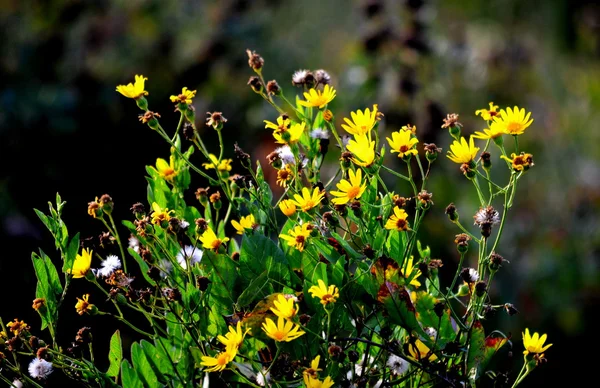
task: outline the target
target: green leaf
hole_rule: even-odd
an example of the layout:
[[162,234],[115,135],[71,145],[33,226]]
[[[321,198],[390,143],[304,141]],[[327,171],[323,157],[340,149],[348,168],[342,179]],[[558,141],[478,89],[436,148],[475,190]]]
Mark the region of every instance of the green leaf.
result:
[[144,388],[143,382],[139,379],[135,370],[131,365],[128,360],[125,359],[121,364],[121,378],[123,387],[132,388]]
[[78,253],[80,245],[80,235],[78,232],[70,241],[67,247],[66,253],[64,258],[63,271],[64,272],[71,269]]
[[363,255],[359,253],[350,246],[348,242],[337,233],[331,230],[331,234],[335,239],[346,251],[350,257],[355,259],[359,259],[363,258]]
[[237,303],[236,303],[239,308],[244,307],[250,304],[254,301],[265,297],[273,292],[273,288],[269,282],[268,274],[267,271],[264,271],[249,284],[238,298]]
[[393,259],[399,266],[403,266],[403,262],[405,247],[404,239],[403,234],[406,232],[401,232],[396,230],[392,230],[389,234],[388,238],[385,244],[385,249],[387,250],[389,257]]
[[167,358],[163,357],[151,343],[146,340],[141,340],[140,345],[145,355],[146,359],[151,366],[159,381],[164,384],[167,384],[168,380],[164,375],[172,370],[171,364]]
[[109,355],[109,367],[106,373],[109,376],[114,377],[118,376],[119,372],[119,367],[123,358],[121,338],[119,329],[112,335],[110,342]]
[[149,266],[137,252],[131,248],[127,248],[129,249],[127,250],[134,258],[138,264],[141,272],[147,282],[153,285],[156,285],[156,283],[148,274]]
[[151,365],[147,359],[144,352],[139,343],[134,342],[131,347],[131,351],[132,363],[139,378],[142,382],[145,387],[160,387],[157,377],[153,370]]
[[56,226],[54,219],[48,217],[42,212],[37,209],[34,209],[35,212],[40,219],[48,229],[54,237]]
[[46,308],[38,310],[42,321],[41,329],[43,330],[57,318],[57,305],[62,293],[63,289],[56,269],[50,258],[44,252],[40,250],[40,255],[32,252],[32,260],[37,279],[36,298],[44,298],[46,301]]
[[231,314],[233,305],[237,299],[234,294],[236,281],[238,276],[236,267],[236,263],[227,256],[223,255],[218,255],[211,251],[205,250],[200,266],[212,282],[209,287],[210,296],[211,300],[221,313],[225,315]]
[[186,289],[182,296],[183,303],[186,306],[188,310],[193,311],[196,309],[200,301],[200,292],[198,288],[196,288],[194,284],[190,282],[187,282]]
[[468,346],[467,363],[467,375],[470,381],[473,386],[475,382],[481,375],[480,365],[484,357],[485,349],[485,335],[483,327],[479,321],[474,321],[470,336],[470,341]]
[[416,311],[409,294],[406,288],[400,286],[392,282],[386,281],[381,286],[378,293],[378,300],[384,304],[385,308],[389,315],[390,321],[401,326],[410,332],[415,331],[426,345],[431,346],[431,341],[422,328],[417,320]]
[[266,271],[269,279],[279,283],[287,283],[290,277],[288,262],[286,256],[275,244],[271,239],[259,234],[248,234],[243,237],[240,255],[240,273],[244,281],[244,286],[247,286],[252,280],[257,278],[261,274]]

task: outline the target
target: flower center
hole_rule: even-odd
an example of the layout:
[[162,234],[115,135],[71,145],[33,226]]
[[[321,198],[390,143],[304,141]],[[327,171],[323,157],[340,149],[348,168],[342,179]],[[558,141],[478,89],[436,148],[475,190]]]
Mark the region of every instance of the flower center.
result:
[[403,153],[407,152],[409,149],[410,148],[406,145],[402,145],[401,147],[400,145],[400,152]]
[[321,299],[323,303],[324,302],[326,304],[333,302],[334,300],[333,296],[330,294],[324,294]]
[[217,250],[221,244],[222,243],[220,239],[216,239],[214,240],[213,240],[211,244],[210,243],[212,249]]
[[360,191],[360,187],[352,186],[354,187],[349,188],[347,192],[347,196],[349,199],[353,199],[356,198]]
[[295,239],[296,243],[300,245],[304,245],[305,241],[305,237],[302,235],[297,235]]
[[229,357],[227,353],[222,353],[218,356],[217,360],[217,364],[221,366],[226,366],[229,361]]
[[507,125],[507,130],[509,133],[513,133],[518,132],[521,130],[522,126],[520,123],[516,122],[512,122]]
[[281,331],[277,331],[272,334],[272,335],[277,341],[281,341],[286,337],[286,333]]
[[396,223],[397,228],[400,230],[404,230],[406,227],[406,220],[402,219],[398,219],[398,221]]
[[314,201],[310,200],[306,200],[302,208],[306,211],[312,209],[315,205]]

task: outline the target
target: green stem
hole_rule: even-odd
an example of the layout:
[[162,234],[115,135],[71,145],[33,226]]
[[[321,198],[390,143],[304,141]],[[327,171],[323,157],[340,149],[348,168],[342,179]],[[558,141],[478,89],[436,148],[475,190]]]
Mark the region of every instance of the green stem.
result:
[[410,178],[399,173],[387,167],[382,165],[381,168],[397,177],[407,181],[410,181]]
[[175,133],[172,139],[170,140],[173,142],[175,142],[176,139],[182,125],[184,120],[184,113],[182,112],[180,112],[180,119],[178,125],[177,125]]
[[447,298],[449,293],[453,293],[453,290],[457,280],[462,267],[463,262],[466,254],[461,252],[461,256],[459,262],[458,267],[450,287],[448,291],[448,294],[446,294],[446,298]]
[[485,206],[485,202],[483,194],[479,185],[477,176],[475,176],[473,180],[472,178],[472,181],[476,189],[480,202],[481,206]]
[[113,234],[115,237],[120,250],[121,256],[122,256],[123,268],[124,272],[127,273],[126,258],[123,246],[120,239],[118,231],[111,213],[107,213],[111,224],[113,229]]

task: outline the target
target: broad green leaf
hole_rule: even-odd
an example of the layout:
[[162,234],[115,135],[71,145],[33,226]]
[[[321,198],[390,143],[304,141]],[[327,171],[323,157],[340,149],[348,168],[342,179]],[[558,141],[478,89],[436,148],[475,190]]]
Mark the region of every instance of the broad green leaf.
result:
[[56,227],[54,219],[50,218],[47,216],[42,212],[37,209],[34,209],[35,212],[40,219],[48,229],[51,233],[53,236],[55,233]]
[[123,357],[122,350],[122,346],[120,334],[120,330],[116,330],[112,336],[110,341],[109,356],[108,354],[109,362],[109,367],[106,373],[109,376],[114,377],[118,376],[119,372],[119,367],[121,363]]
[[121,364],[121,379],[123,387],[132,388],[144,388],[143,382],[139,379],[137,374],[135,370],[131,365],[128,360],[125,359]]
[[160,387],[157,377],[145,355],[144,352],[139,343],[134,342],[131,347],[131,354],[132,362],[133,366],[144,386],[145,387]]
[[378,300],[383,303],[388,314],[391,322],[399,325],[410,332],[415,331],[426,345],[431,346],[431,341],[420,325],[417,319],[416,310],[412,302],[407,289],[392,282],[386,281],[381,286],[378,293]]
[[133,256],[140,268],[140,270],[143,276],[147,282],[153,285],[156,285],[156,282],[148,275],[149,266],[137,252],[131,248],[126,249],[132,257]]
[[331,234],[335,239],[344,249],[351,258],[355,259],[359,259],[363,258],[363,255],[359,253],[349,245],[349,243],[337,233],[331,230]]
[[32,260],[37,279],[36,298],[44,298],[46,301],[46,308],[38,310],[42,321],[41,329],[44,329],[56,319],[57,311],[57,305],[62,293],[63,289],[55,267],[50,258],[44,252],[40,250],[40,255],[32,252]]
[[480,369],[480,365],[483,360],[485,352],[485,335],[483,327],[479,321],[475,321],[472,326],[468,348],[467,359],[467,375],[472,385],[474,385],[476,380],[480,377],[482,372]]
[[165,374],[172,370],[171,365],[172,365],[167,358],[163,357],[151,343],[146,340],[142,340],[140,343],[140,347],[141,347],[145,355],[146,359],[151,366],[159,382],[165,384],[169,381],[165,376]]
[[255,300],[263,298],[272,293],[273,288],[269,282],[268,274],[267,271],[264,271],[249,284],[238,298],[237,303],[236,303],[239,308],[244,307],[250,304]]
[[233,305],[237,299],[235,292],[235,286],[238,275],[235,262],[225,255],[218,255],[211,251],[205,250],[202,260],[200,264],[201,268],[212,283],[210,285],[207,291],[210,292],[210,299],[223,315],[231,314]]
[[78,232],[71,240],[68,245],[66,252],[66,254],[64,258],[63,271],[64,272],[71,269],[78,253],[80,245],[80,235]]
[[288,263],[286,256],[276,245],[271,239],[259,234],[248,234],[243,237],[240,255],[240,273],[244,281],[243,286],[247,286],[250,282],[265,271],[270,279],[278,283],[287,283],[290,277]]
[[403,261],[405,250],[405,246],[403,234],[406,232],[401,232],[396,230],[392,230],[389,234],[387,240],[385,244],[385,248],[388,254],[399,266],[403,266]]

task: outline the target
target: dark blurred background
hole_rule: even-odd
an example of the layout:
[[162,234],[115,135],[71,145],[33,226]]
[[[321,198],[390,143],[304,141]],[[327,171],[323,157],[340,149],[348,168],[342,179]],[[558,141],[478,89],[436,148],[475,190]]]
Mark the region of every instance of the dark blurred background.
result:
[[[54,259],[58,259],[51,236],[33,212],[33,207],[45,211],[57,192],[68,202],[63,215],[71,232],[98,239],[102,225],[86,214],[87,203],[106,192],[114,198],[116,219],[131,219],[130,205],[146,201],[145,165],[154,164],[157,157],[168,158],[169,146],[137,120],[136,104],[115,92],[115,85],[131,82],[135,73],[147,76],[150,108],[162,114],[162,125],[171,132],[179,120],[168,97],[185,86],[199,91],[194,103],[207,146],[216,148],[215,133],[203,126],[204,111],[221,110],[228,120],[225,130],[230,158],[234,140],[266,166],[264,156],[274,148],[270,133],[264,130],[263,118],[274,121],[278,114],[248,87],[247,47],[257,51],[265,58],[264,78],[278,80],[289,99],[297,92],[290,83],[294,70],[323,68],[331,73],[338,96],[331,105],[338,122],[351,111],[377,103],[386,116],[381,128],[388,133],[408,123],[416,124],[420,142],[434,142],[447,151],[450,137],[440,126],[446,113],[459,112],[466,134],[485,128],[482,120],[473,114],[493,101],[502,107],[518,104],[533,112],[534,123],[520,139],[521,148],[534,154],[535,167],[522,179],[499,252],[511,262],[496,275],[491,295],[496,303],[512,302],[521,313],[511,317],[502,312],[488,322],[488,332],[496,328],[513,335],[515,368],[522,363],[521,331],[525,328],[548,333],[552,347],[546,354],[549,362],[531,375],[525,386],[557,383],[572,373],[576,382],[592,377],[594,360],[583,356],[596,339],[594,315],[600,294],[598,213],[600,203],[600,7],[593,1],[545,0],[425,0],[283,1],[279,0],[163,1],[124,0],[106,1],[63,0],[34,1],[0,0],[0,272],[2,276],[1,314],[5,322],[18,316],[37,328],[40,320],[29,306],[35,295],[35,278],[29,255],[40,247]],[[444,260],[448,274],[457,265],[453,237],[459,232],[445,218],[444,207],[455,201],[465,225],[474,214],[475,192],[453,163],[442,157],[434,166],[430,187],[435,205],[425,223],[425,235],[434,255]],[[90,290],[84,282],[75,284],[63,312],[66,327],[61,339],[67,347],[79,327],[92,324],[94,319],[75,315],[75,297]],[[386,178],[390,186],[409,196],[409,188]],[[203,182],[194,177],[192,187],[200,187]]]

